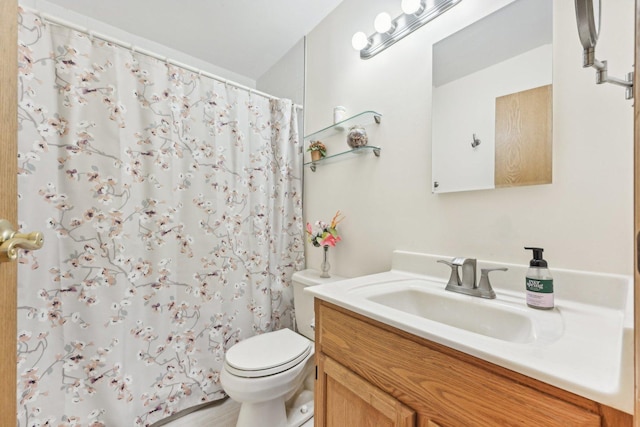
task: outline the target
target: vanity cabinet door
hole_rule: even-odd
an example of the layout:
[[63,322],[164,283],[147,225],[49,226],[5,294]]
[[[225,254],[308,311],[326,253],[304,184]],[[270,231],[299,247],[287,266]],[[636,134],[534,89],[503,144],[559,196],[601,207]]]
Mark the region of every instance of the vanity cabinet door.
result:
[[323,408],[315,413],[316,426],[329,427],[414,427],[416,417],[415,412],[388,394],[382,391],[328,357],[318,354],[318,380],[316,390],[316,400],[323,403],[316,404],[316,408]]

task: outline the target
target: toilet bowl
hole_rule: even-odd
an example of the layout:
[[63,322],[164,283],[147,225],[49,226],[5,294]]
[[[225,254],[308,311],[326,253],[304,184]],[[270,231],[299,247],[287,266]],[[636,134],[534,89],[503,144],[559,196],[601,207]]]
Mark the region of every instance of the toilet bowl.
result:
[[294,304],[298,334],[288,328],[259,335],[244,340],[233,346],[227,351],[220,380],[223,388],[230,397],[241,404],[237,427],[267,426],[272,427],[299,427],[313,416],[313,387],[315,376],[313,319],[313,297],[303,293],[304,287],[322,284],[341,279],[341,277],[321,278],[316,270],[306,270],[294,273],[292,280],[294,291]]

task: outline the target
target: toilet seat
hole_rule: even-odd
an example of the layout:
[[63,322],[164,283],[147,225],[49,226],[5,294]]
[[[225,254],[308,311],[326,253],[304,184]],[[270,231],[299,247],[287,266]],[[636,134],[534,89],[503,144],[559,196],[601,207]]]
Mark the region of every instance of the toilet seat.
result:
[[311,341],[289,329],[282,329],[249,338],[231,347],[227,352],[225,358],[225,369],[230,373],[238,377],[251,378],[263,377],[277,374],[285,371],[297,365],[307,358],[313,346]]

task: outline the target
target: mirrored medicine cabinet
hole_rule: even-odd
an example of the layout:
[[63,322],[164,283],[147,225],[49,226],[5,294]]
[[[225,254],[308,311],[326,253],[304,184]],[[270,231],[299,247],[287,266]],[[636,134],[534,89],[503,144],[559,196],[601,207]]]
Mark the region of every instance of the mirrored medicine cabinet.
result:
[[432,140],[432,192],[441,193],[551,183],[552,177],[552,44],[553,35],[552,14],[552,0],[517,0],[433,45]]

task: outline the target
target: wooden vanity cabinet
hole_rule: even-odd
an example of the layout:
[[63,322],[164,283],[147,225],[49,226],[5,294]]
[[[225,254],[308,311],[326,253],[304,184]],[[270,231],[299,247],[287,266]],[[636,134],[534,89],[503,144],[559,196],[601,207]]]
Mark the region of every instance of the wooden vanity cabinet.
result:
[[315,392],[315,427],[404,426],[436,427],[477,426],[534,426],[557,427],[597,426],[620,427],[632,426],[633,416],[452,349],[402,331],[318,299],[315,299],[317,378]]

